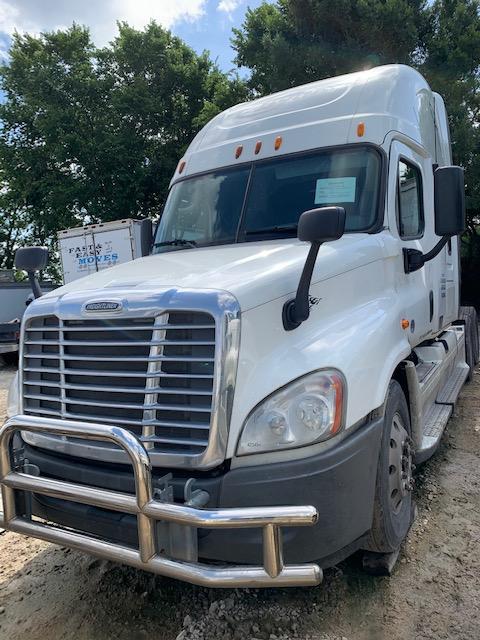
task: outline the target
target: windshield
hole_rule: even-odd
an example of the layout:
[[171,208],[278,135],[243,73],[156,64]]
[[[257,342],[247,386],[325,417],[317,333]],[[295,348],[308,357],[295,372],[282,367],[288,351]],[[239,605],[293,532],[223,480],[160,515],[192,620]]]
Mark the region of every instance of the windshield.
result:
[[379,153],[371,147],[360,147],[355,149],[332,149],[253,163],[234,168],[224,169],[192,177],[176,183],[171,190],[155,236],[154,253],[181,248],[295,236],[298,220],[303,211],[329,205],[339,205],[346,209],[346,232],[369,231],[377,220],[381,170],[381,158]]

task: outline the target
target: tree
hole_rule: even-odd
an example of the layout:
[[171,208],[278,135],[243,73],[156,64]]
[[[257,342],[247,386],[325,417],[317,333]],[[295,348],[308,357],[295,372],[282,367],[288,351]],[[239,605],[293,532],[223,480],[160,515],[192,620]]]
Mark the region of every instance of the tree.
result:
[[[15,224],[19,211],[35,242],[49,245],[59,229],[91,222],[158,214],[165,199],[170,178],[188,143],[206,119],[226,107],[245,98],[247,89],[238,79],[221,73],[206,53],[198,55],[182,41],[153,22],[142,32],[120,23],[118,36],[109,47],[98,49],[92,43],[88,29],[75,25],[68,29],[34,36],[14,35],[8,64],[0,68],[0,85],[6,97],[0,107],[0,180],[10,205],[0,209],[4,228]],[[16,241],[28,241],[27,234],[12,234]]]
[[333,3],[328,0],[280,0],[275,4],[263,4],[254,10],[248,9],[242,28],[233,30],[232,46],[236,52],[236,63],[251,70],[250,87],[261,94],[269,93],[307,82],[381,64],[400,62],[410,64],[422,55],[424,34],[427,26],[427,17],[424,0],[343,0]]

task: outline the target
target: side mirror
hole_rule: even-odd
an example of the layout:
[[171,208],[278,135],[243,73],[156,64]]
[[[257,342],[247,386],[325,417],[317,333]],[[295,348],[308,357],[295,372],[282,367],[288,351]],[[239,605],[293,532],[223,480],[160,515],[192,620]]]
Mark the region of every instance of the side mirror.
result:
[[299,240],[306,241],[315,244],[320,244],[338,239],[344,234],[346,214],[343,207],[330,206],[306,211],[300,216],[298,224],[297,233]]
[[289,331],[295,329],[303,322],[308,319],[310,310],[309,291],[314,267],[321,244],[338,239],[344,234],[345,227],[346,213],[343,207],[330,206],[306,211],[300,217],[297,230],[297,235],[300,240],[310,242],[311,246],[302,273],[295,298],[286,302],[283,308],[283,323],[285,330]]
[[465,217],[465,203],[464,172],[463,168],[456,166],[438,167],[434,173],[434,198],[435,220],[435,231],[436,235],[449,237],[457,235],[463,232],[466,228]]
[[45,247],[24,247],[18,249],[15,254],[14,264],[17,269],[26,271],[28,275],[34,296],[36,298],[40,297],[42,293],[39,283],[36,277],[35,273],[44,269],[48,263],[48,249]]
[[41,271],[48,265],[48,251],[47,247],[34,246],[30,247],[18,248],[15,254],[14,264],[17,269],[29,272]]
[[147,218],[141,221],[141,233],[140,237],[141,249],[142,257],[146,256],[150,254],[152,248],[153,236],[153,227],[152,220]]

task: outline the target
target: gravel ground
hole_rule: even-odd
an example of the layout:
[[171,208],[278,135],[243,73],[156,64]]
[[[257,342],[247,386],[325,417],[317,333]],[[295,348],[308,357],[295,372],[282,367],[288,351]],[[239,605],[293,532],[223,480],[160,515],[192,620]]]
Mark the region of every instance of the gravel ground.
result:
[[[419,513],[392,578],[372,578],[361,573],[359,557],[354,557],[326,573],[324,584],[312,589],[246,590],[210,590],[155,577],[132,569],[93,559],[82,554],[5,532],[0,535],[0,639],[11,640],[139,640],[148,638],[152,640],[363,640],[461,639],[475,640],[480,638],[480,449],[480,375],[476,374],[474,381],[465,387],[438,452],[417,474],[416,491]],[[4,412],[7,385],[13,374],[13,369],[4,368],[0,373],[0,419]]]

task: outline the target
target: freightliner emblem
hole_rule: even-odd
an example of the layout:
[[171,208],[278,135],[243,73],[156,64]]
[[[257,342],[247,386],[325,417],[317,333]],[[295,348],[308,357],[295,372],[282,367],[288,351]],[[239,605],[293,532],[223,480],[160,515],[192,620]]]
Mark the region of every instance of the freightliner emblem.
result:
[[122,309],[122,303],[114,301],[97,301],[93,302],[85,304],[85,311],[92,312],[107,312],[118,311]]

